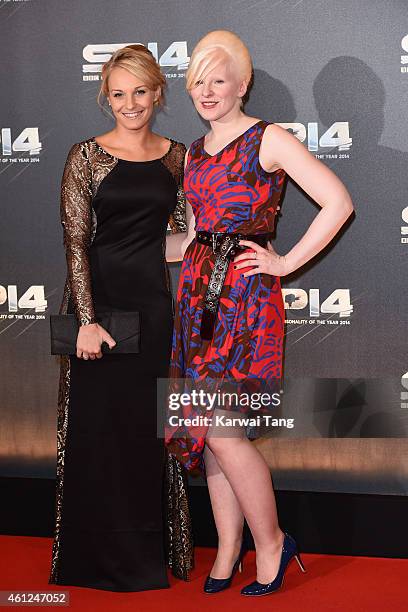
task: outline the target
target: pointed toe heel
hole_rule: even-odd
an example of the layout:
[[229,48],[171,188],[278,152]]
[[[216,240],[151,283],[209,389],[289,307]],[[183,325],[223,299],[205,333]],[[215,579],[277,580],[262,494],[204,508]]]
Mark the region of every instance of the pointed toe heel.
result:
[[246,542],[242,542],[241,549],[239,555],[233,567],[231,574],[228,578],[224,579],[218,579],[214,578],[209,575],[206,579],[204,583],[204,592],[210,594],[214,594],[223,591],[231,586],[232,580],[237,571],[242,572],[243,566],[243,560],[247,550]]
[[204,592],[208,594],[214,594],[222,591],[230,587],[232,580],[232,576],[226,579],[217,579],[210,577],[212,576],[207,576],[204,585]]
[[241,595],[252,596],[258,596],[267,595],[276,591],[282,586],[284,578],[285,572],[291,560],[295,558],[302,572],[307,572],[300,557],[295,540],[290,535],[285,532],[279,568],[278,572],[274,580],[269,583],[265,584],[255,581],[241,589]]

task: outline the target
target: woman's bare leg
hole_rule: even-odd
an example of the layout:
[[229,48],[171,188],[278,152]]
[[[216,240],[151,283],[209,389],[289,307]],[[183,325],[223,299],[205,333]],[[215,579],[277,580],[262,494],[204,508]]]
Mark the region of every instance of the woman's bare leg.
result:
[[238,501],[228,481],[219,466],[210,448],[206,445],[204,453],[208,487],[213,513],[218,535],[218,551],[217,556],[210,574],[214,578],[227,578],[230,576],[232,567],[238,556],[241,544],[244,520],[243,514]]
[[[257,581],[267,583],[274,579],[278,571],[284,535],[279,526],[274,492],[269,468],[263,457],[254,445],[243,435],[231,435],[227,437],[219,437],[222,427],[218,431],[210,430],[206,443],[223,475],[228,482],[233,493],[253,535],[256,549],[257,569]],[[232,496],[228,494],[229,504],[223,509],[222,505],[223,495],[221,488],[216,485],[211,494],[212,499],[220,496],[221,502],[215,499],[216,513],[218,518],[223,512],[222,527],[223,540],[231,542],[236,538],[238,523],[238,511]],[[217,559],[222,570],[228,566],[230,574],[232,564],[229,560],[230,555],[220,549]],[[222,483],[221,475],[218,481],[218,485]]]

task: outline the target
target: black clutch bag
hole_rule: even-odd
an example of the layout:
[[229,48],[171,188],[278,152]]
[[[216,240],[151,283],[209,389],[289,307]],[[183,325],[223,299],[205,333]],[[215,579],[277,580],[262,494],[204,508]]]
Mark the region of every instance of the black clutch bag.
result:
[[[116,354],[123,353],[140,353],[140,314],[137,312],[117,312],[103,313],[96,315],[97,322],[109,333],[116,342],[116,346],[112,349],[104,342],[101,347],[102,353]],[[51,354],[56,355],[76,355],[76,347],[79,325],[75,314],[67,314],[65,315],[50,315],[51,342]]]

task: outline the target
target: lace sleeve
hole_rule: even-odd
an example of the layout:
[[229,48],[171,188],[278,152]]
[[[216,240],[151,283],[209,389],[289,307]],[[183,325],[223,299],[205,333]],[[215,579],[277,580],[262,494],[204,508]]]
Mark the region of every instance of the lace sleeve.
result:
[[177,196],[177,202],[174,210],[169,219],[169,223],[172,233],[187,232],[186,211],[186,201],[183,187],[184,171],[184,159],[186,151],[185,145],[181,143],[178,143],[174,148],[174,153],[172,163],[173,167],[172,172],[176,179],[178,187]]
[[68,155],[63,174],[61,189],[61,221],[64,232],[64,244],[66,252],[69,285],[77,319],[80,325],[84,325],[96,322],[92,298],[90,269],[88,252],[91,240],[91,202],[92,198],[91,185],[91,176],[89,162],[85,145],[81,143],[73,146]]

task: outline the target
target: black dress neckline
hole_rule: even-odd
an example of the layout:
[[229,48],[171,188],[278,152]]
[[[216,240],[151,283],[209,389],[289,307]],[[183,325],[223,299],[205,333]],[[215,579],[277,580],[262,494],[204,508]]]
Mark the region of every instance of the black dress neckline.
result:
[[114,156],[103,148],[96,140],[95,135],[90,139],[100,151],[112,159],[119,162],[139,164],[148,164],[156,162],[161,162],[169,155],[176,143],[173,139],[167,138],[170,142],[169,148],[163,156],[150,160],[144,160],[140,161],[136,160],[128,160]]

